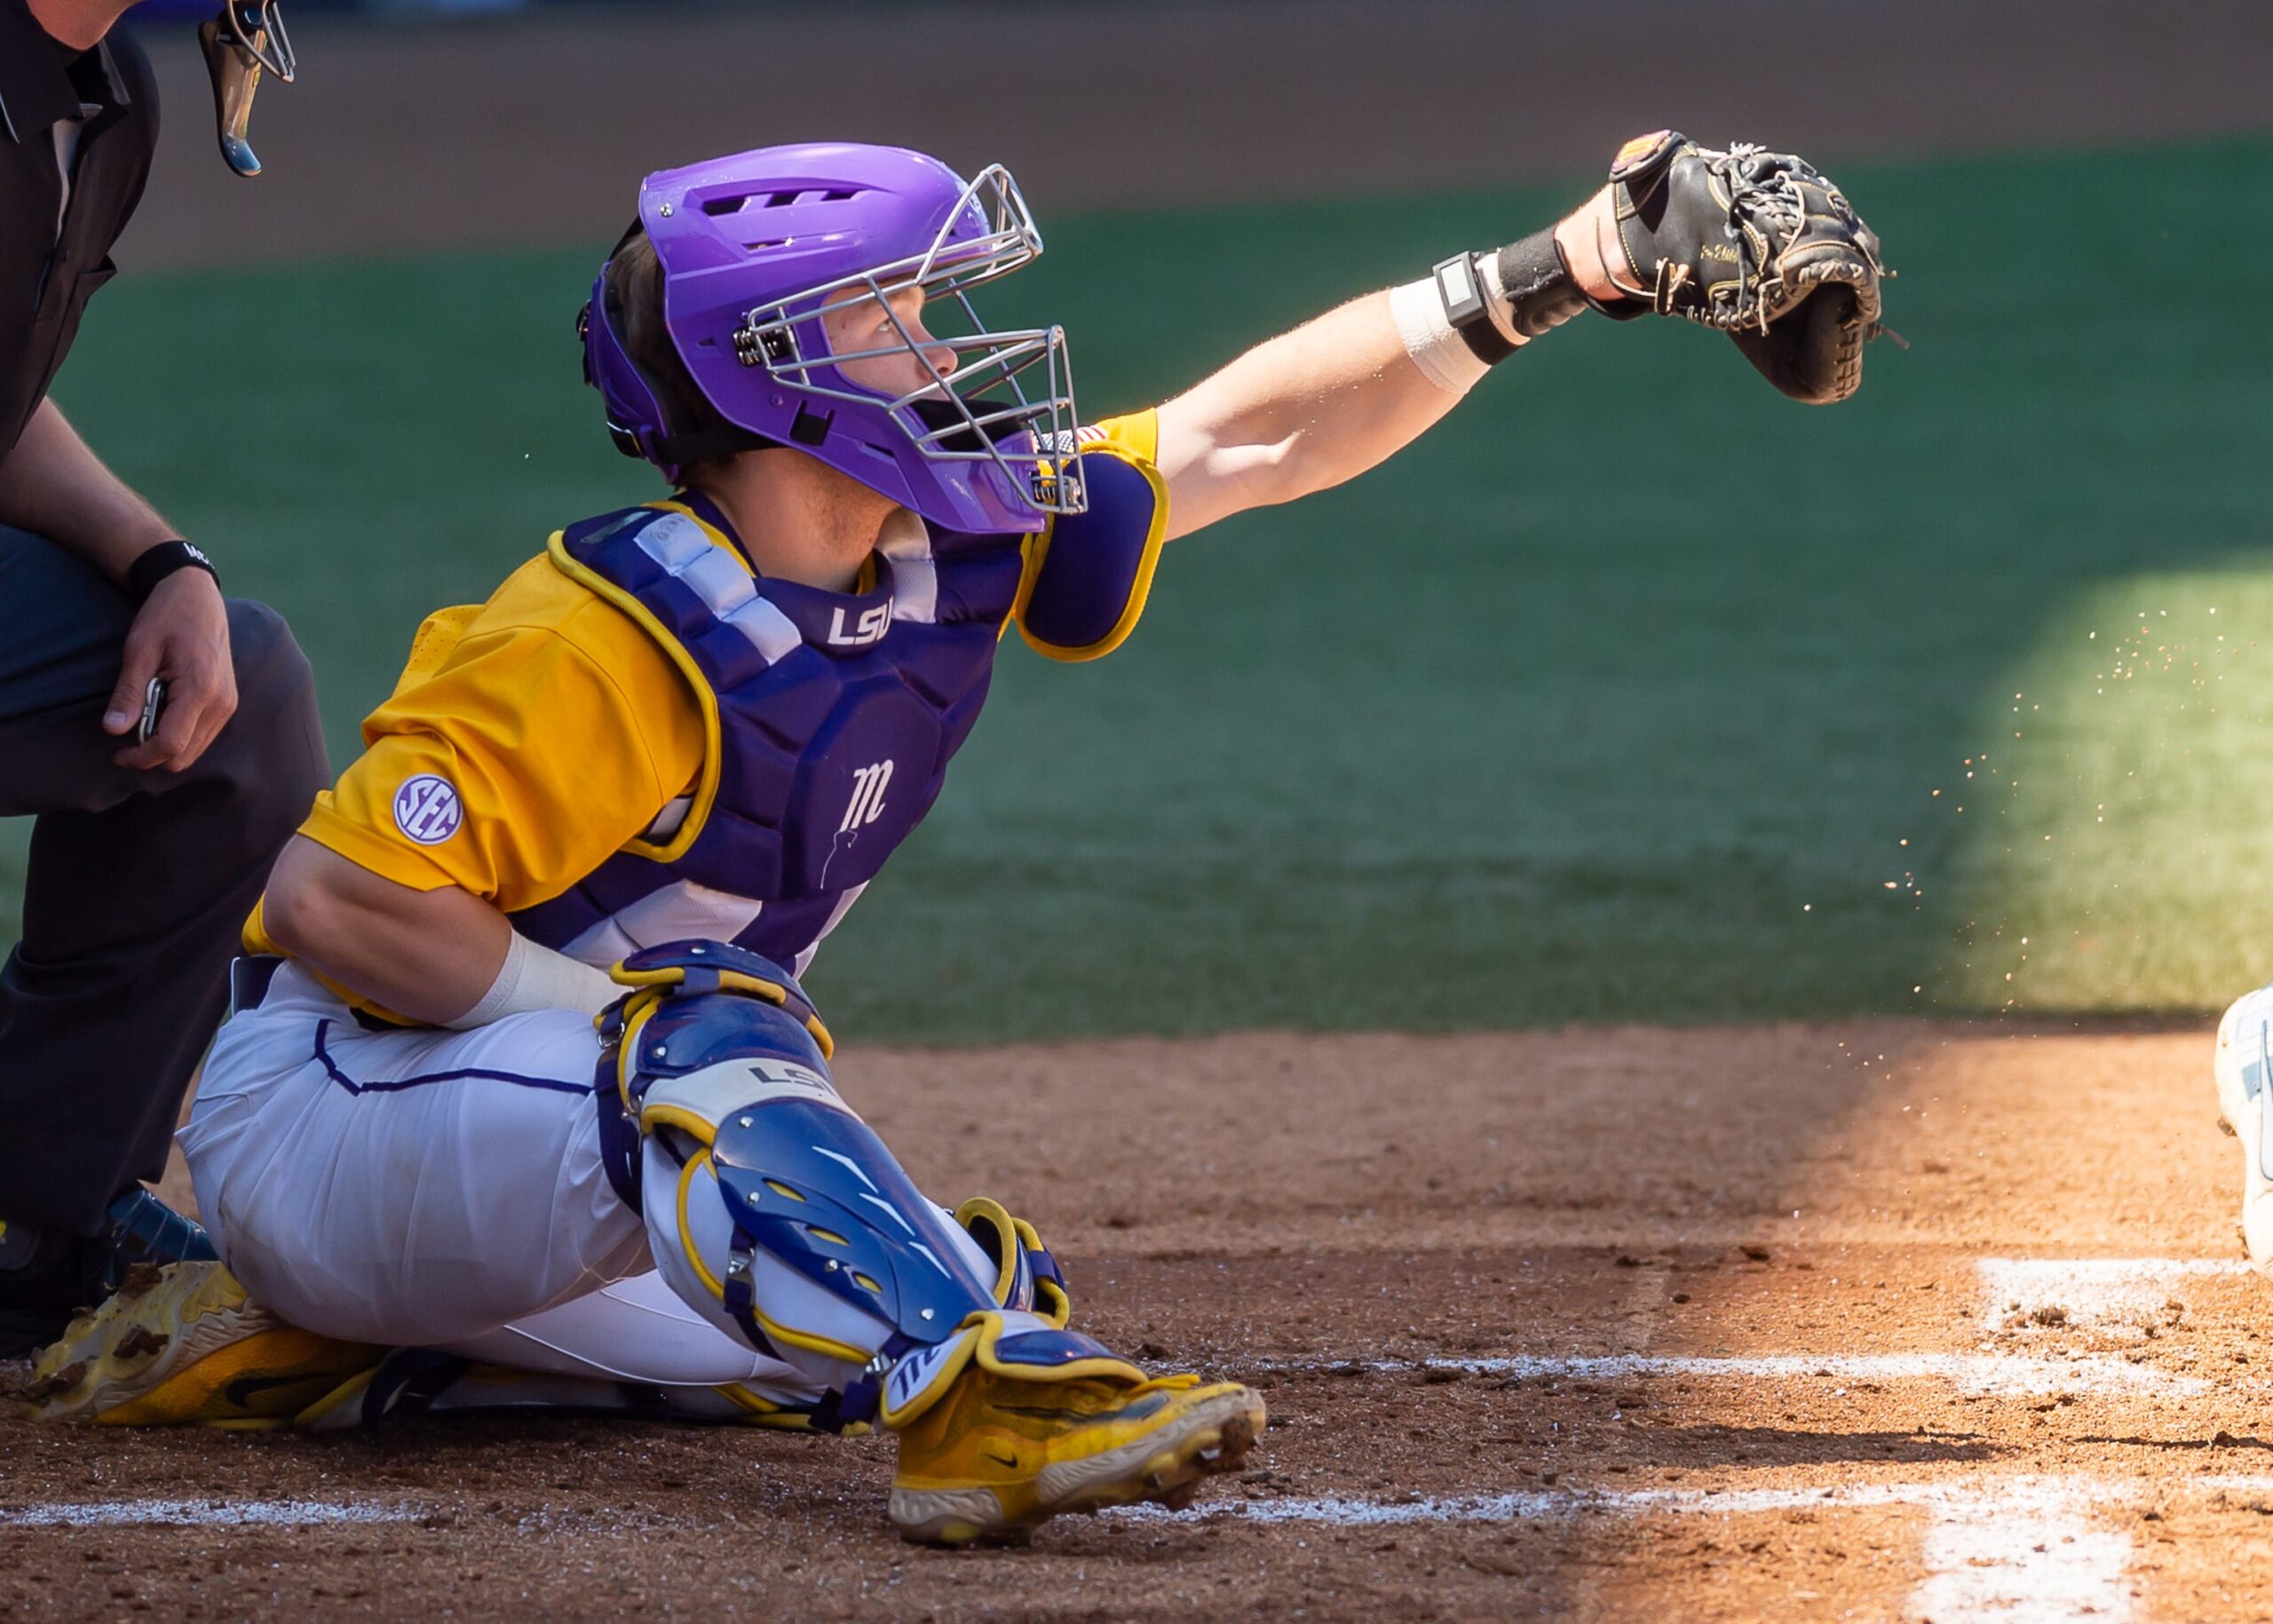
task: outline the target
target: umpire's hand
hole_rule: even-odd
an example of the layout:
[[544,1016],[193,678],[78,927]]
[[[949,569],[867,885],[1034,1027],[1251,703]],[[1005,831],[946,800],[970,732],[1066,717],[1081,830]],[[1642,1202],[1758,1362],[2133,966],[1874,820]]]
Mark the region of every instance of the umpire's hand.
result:
[[107,733],[131,735],[139,725],[145,695],[151,677],[162,678],[168,686],[165,707],[153,738],[116,752],[114,760],[125,768],[182,771],[199,758],[236,709],[237,698],[225,602],[214,577],[202,569],[178,569],[159,582],[133,620],[125,640],[121,674],[102,721]]

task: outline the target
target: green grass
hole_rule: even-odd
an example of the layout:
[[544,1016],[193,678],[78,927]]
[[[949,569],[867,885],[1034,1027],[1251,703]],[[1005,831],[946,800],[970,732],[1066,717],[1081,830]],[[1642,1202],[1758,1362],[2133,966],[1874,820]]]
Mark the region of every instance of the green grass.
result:
[[[1913,348],[1874,347],[1858,400],[1828,412],[1783,402],[1716,337],[1662,323],[1581,321],[1511,361],[1430,438],[1352,487],[1177,543],[1131,645],[1097,666],[1061,669],[1013,648],[946,800],[820,959],[812,988],[840,1028],[865,1037],[967,1038],[1257,1026],[1449,1027],[1585,1020],[1762,1018],[1877,1010],[2206,1009],[2273,968],[2249,904],[2266,891],[2268,654],[2273,345],[2261,316],[2259,224],[2273,209],[2273,143],[1881,168],[1842,177],[1901,268],[1888,314]],[[576,371],[568,320],[593,255],[554,252],[125,278],[103,294],[59,392],[94,441],[222,558],[232,584],[282,607],[317,662],[337,754],[387,684],[422,611],[479,596],[560,520],[644,492],[641,472],[608,450]],[[1144,404],[1331,300],[1530,228],[1570,196],[1533,192],[1062,220],[1004,310],[1064,320],[1091,415]],[[2139,609],[2178,662],[2097,692]],[[1985,749],[1995,778],[1962,777]]]
[[2273,975],[2273,940],[2264,901],[2273,896],[2273,796],[2266,747],[2273,729],[2273,571],[2261,558],[2179,572],[2157,572],[2095,586],[2064,601],[2015,669],[1976,757],[1942,791],[1974,825],[1952,869],[1952,893],[1972,910],[1959,929],[1957,963],[1944,975],[1972,1001],[2029,1008],[2149,1011],[2199,1006]]

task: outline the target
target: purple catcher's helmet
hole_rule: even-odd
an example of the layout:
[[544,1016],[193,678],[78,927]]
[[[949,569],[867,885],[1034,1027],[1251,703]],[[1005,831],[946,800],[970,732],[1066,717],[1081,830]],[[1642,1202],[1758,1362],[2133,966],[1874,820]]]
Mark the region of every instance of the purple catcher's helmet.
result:
[[[938,524],[970,532],[1036,532],[1051,514],[1084,511],[1073,450],[1078,425],[1062,328],[988,331],[970,304],[970,289],[1026,265],[1043,250],[1041,236],[1011,176],[994,164],[967,183],[938,160],[907,149],[854,144],[809,144],[764,148],[646,177],[639,194],[639,218],[663,269],[665,328],[696,387],[726,427],[690,424],[624,346],[622,311],[613,308],[602,276],[580,319],[588,380],[600,390],[618,448],[656,463],[670,479],[693,461],[768,446],[794,446]],[[820,317],[831,304],[881,305],[894,335],[879,347],[832,354]],[[847,381],[842,362],[913,353],[929,383],[898,398]],[[913,287],[923,290],[931,343],[920,347],[886,297]],[[928,352],[952,351],[952,369],[942,373]]]

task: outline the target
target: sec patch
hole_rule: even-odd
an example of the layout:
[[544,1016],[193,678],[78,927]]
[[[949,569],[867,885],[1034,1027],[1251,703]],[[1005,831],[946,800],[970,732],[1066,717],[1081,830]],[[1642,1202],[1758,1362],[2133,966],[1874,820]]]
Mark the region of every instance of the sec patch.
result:
[[393,812],[398,827],[406,836],[423,846],[445,843],[456,833],[463,821],[463,804],[458,793],[449,780],[434,774],[417,774],[403,781],[393,800]]

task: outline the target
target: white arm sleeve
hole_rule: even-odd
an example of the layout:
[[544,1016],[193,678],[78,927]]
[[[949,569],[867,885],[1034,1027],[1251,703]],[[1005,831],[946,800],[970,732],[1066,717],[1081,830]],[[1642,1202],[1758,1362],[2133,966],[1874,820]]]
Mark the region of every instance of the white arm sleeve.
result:
[[489,989],[473,1007],[444,1025],[462,1030],[486,1025],[507,1015],[558,1008],[596,1015],[623,991],[604,971],[534,942],[515,931],[511,934],[506,957]]
[[1397,287],[1389,292],[1390,310],[1406,352],[1426,377],[1439,389],[1455,396],[1463,396],[1491,370],[1445,317],[1442,297],[1433,278]]

